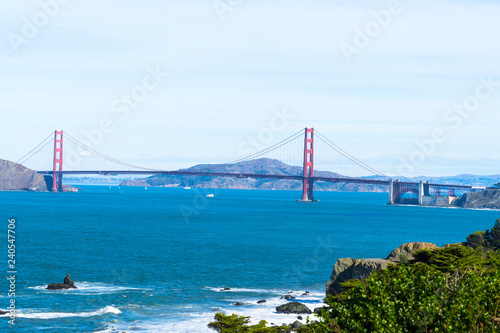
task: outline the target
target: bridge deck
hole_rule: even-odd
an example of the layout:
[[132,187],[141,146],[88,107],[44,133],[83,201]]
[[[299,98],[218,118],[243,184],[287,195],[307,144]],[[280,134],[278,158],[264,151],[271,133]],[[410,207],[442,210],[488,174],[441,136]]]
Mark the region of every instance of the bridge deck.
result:
[[[210,172],[206,172],[184,171],[180,170],[176,171],[151,170],[145,171],[106,171],[92,170],[90,171],[58,171],[57,174],[66,175],[92,174],[95,175],[117,175],[121,174],[126,175],[159,175],[182,176],[196,176],[219,177],[246,178],[282,179],[293,180],[298,180],[302,181],[305,178],[311,179],[314,181],[322,181],[336,183],[352,183],[378,185],[389,185],[390,181],[388,180],[383,180],[356,178],[343,178],[321,177],[306,177],[299,175],[278,175],[260,174],[238,173]],[[432,187],[437,187],[453,189],[460,189],[469,190],[477,187],[465,185],[425,183]],[[412,186],[418,186],[419,182],[397,182],[400,184]],[[38,171],[39,174],[48,175],[53,175],[54,171]]]

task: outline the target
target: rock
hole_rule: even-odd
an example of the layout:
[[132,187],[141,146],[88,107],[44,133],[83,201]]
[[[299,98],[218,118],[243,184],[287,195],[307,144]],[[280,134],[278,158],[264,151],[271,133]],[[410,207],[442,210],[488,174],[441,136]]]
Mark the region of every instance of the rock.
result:
[[50,290],[54,290],[71,289],[77,289],[77,287],[73,284],[74,285],[70,285],[62,283],[52,283],[48,285],[47,289]]
[[413,253],[417,252],[417,251],[426,249],[433,250],[438,248],[437,244],[432,243],[418,242],[408,243],[404,244],[397,248],[392,251],[387,258],[387,260],[396,261],[398,262],[405,258],[409,260],[413,259]]
[[221,289],[219,290],[221,291],[228,291],[232,289],[226,287]]
[[306,292],[301,295],[304,296],[308,296],[309,294],[309,293],[307,290]]
[[25,167],[20,164],[0,159],[0,190],[18,190],[42,192],[47,190],[47,184],[44,176],[39,174],[35,171]]
[[245,303],[237,302],[232,304],[235,306],[243,306],[244,304]]
[[453,205],[464,208],[471,208],[494,209],[500,209],[500,189],[491,189],[479,192],[475,192],[467,193],[462,196],[454,201]]
[[310,314],[312,313],[310,309],[305,305],[299,302],[289,302],[289,303],[279,306],[275,310],[279,313],[291,314],[289,313],[300,314]]
[[298,316],[297,319],[302,320],[303,319],[302,316]]
[[304,324],[303,324],[297,320],[292,324],[291,323],[290,328],[295,329],[296,329],[300,328],[304,326]]
[[10,313],[8,311],[4,311],[0,310],[0,315],[4,315]]
[[64,283],[52,283],[48,285],[47,289],[49,290],[53,290],[72,289],[77,289],[77,288],[74,284],[69,274],[67,274],[64,280]]
[[264,299],[257,301],[257,304],[260,304],[268,302]]
[[326,294],[337,294],[341,292],[341,288],[340,284],[351,279],[361,279],[370,275],[372,271],[386,268],[391,261],[383,259],[365,259],[345,258],[341,258],[335,263],[332,274],[329,281],[326,284]]
[[295,299],[295,297],[291,295],[285,295],[281,297],[280,298],[280,299],[284,299],[288,300],[291,299]]

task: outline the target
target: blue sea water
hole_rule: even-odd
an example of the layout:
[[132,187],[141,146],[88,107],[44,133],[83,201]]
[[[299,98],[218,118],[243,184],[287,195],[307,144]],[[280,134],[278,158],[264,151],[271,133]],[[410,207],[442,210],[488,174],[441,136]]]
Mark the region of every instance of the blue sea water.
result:
[[[7,316],[0,317],[0,331],[31,332],[211,332],[206,325],[218,311],[251,315],[254,321],[264,319],[275,324],[292,323],[297,316],[276,314],[275,307],[286,302],[279,297],[291,291],[302,302],[313,308],[321,305],[325,284],[337,259],[343,257],[386,257],[392,249],[404,243],[415,241],[435,242],[439,245],[463,241],[468,234],[492,227],[500,212],[496,211],[400,206],[387,206],[387,193],[371,193],[315,192],[319,202],[311,203],[296,202],[299,193],[286,191],[210,190],[167,188],[141,188],[97,186],[81,186],[83,191],[76,193],[48,193],[0,192],[0,229],[3,260],[2,267],[7,277],[8,266],[7,239],[8,219],[16,219],[16,326],[9,325]],[[66,291],[49,291],[44,288],[51,282],[61,282],[68,272],[79,289]],[[10,303],[8,280],[2,279],[0,286],[0,309],[6,310]],[[243,302],[244,306],[234,306],[233,302]],[[261,299],[267,299],[265,304],[255,303]],[[219,291],[228,286],[230,291]],[[302,296],[306,290],[311,294]]]

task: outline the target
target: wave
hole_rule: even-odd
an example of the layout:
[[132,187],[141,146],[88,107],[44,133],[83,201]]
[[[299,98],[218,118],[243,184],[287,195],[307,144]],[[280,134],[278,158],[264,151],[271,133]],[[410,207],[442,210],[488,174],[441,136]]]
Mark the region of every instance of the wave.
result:
[[[78,289],[73,289],[59,290],[59,292],[68,292],[78,294],[104,294],[120,292],[130,290],[148,290],[146,289],[120,286],[110,285],[104,283],[82,282],[74,282]],[[39,290],[50,292],[55,292],[52,290],[47,290],[47,285],[40,286],[28,287],[28,289]]]
[[218,292],[235,292],[258,293],[279,294],[284,294],[288,293],[288,290],[280,289],[282,290],[276,289],[263,289],[243,288],[230,288],[230,290],[224,290],[223,291],[224,287],[215,287],[205,286],[204,289],[213,291]]
[[[66,318],[71,317],[84,317],[101,316],[107,314],[113,314],[117,315],[122,313],[118,308],[111,306],[107,306],[103,308],[95,311],[87,312],[72,313],[72,312],[68,313],[58,312],[35,312],[27,313],[21,311],[16,313],[17,318],[39,319],[43,320],[50,319]],[[4,317],[9,315],[7,313]]]
[[266,294],[277,295],[281,296],[286,295],[290,293],[293,296],[302,299],[310,299],[325,298],[325,292],[313,291],[307,291],[308,293],[304,290],[299,291],[295,290],[286,289],[263,289],[241,288],[230,288],[230,290],[223,290],[223,287],[213,287],[205,286],[204,289],[222,293],[253,293]]

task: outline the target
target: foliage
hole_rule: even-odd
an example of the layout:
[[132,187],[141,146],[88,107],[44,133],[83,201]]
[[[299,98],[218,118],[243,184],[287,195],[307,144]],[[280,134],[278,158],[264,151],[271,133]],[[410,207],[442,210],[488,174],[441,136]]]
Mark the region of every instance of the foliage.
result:
[[329,309],[320,314],[320,322],[311,324],[300,332],[331,332],[338,328],[342,332],[480,332],[500,332],[500,328],[494,328],[491,318],[498,315],[500,299],[500,275],[482,274],[477,271],[445,273],[420,262],[415,265],[397,265],[381,271],[373,273],[358,286],[336,296],[330,296],[326,299]]
[[250,317],[242,316],[235,314],[229,315],[229,316],[222,313],[216,313],[215,318],[214,316],[215,321],[208,324],[208,327],[220,333],[232,333],[236,332],[240,333],[279,333],[288,331],[290,329],[286,326],[274,327],[266,327],[266,321],[262,320],[256,325],[247,325],[250,321]]
[[467,237],[467,245],[473,247],[473,248],[482,247],[486,250],[500,250],[500,219],[497,219],[495,226],[490,230],[486,230],[485,232],[479,231],[472,234]]
[[467,237],[467,244],[473,248],[484,247],[485,245],[485,236],[486,232],[484,231],[477,231]]
[[[328,305],[321,309],[317,315],[319,321],[309,322],[298,331],[302,333],[383,332],[413,332],[417,333],[424,332],[500,332],[500,253],[500,218],[493,228],[484,232],[476,232],[467,238],[467,246],[457,245],[431,250],[423,250],[413,254],[414,259],[390,266],[382,271],[374,272],[364,280],[350,280],[342,284],[343,292],[337,295],[328,295],[324,302]],[[217,314],[213,323],[208,326],[220,332],[286,332],[288,327],[274,328],[267,328],[265,321],[253,326],[247,326],[249,318],[235,315],[228,316]]]
[[500,218],[491,230],[475,232],[467,238],[467,247],[459,244],[433,250],[423,250],[414,254],[414,259],[404,263],[393,265],[379,272],[374,272],[364,280],[351,280],[342,284],[344,292],[338,295],[328,295],[325,301],[328,306],[319,313],[319,321],[310,323],[299,331],[304,333],[345,332],[500,332],[500,323],[491,319],[500,317]]

